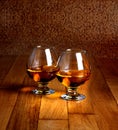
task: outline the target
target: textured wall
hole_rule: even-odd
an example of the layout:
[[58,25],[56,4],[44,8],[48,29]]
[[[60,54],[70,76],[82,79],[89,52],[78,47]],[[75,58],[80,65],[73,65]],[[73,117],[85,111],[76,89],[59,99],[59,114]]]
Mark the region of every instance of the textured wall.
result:
[[59,53],[63,48],[77,47],[85,49],[92,50],[93,54],[97,56],[112,57],[110,58],[118,57],[118,4],[118,0],[0,0],[0,55],[5,54],[21,54],[26,53],[30,50],[36,45],[42,44],[45,45],[51,45],[56,47]]

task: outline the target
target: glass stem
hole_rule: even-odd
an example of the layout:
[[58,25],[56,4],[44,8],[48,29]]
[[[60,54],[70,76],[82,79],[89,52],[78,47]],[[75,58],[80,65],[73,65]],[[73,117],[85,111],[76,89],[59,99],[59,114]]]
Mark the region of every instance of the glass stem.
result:
[[38,88],[43,91],[48,91],[49,89],[47,86],[48,83],[46,82],[39,83],[38,81]]
[[72,97],[78,96],[78,94],[77,89],[75,89],[67,88],[67,95],[71,96]]

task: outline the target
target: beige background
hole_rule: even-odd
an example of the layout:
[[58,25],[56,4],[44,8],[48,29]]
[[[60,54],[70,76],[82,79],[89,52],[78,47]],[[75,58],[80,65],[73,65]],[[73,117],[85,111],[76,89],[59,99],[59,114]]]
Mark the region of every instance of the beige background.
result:
[[27,54],[36,45],[41,45],[39,44],[54,46],[56,47],[58,52],[60,52],[66,48],[75,47],[85,49],[92,52],[96,56],[108,57],[113,58],[117,58],[118,56],[118,0],[0,0],[0,55],[14,55]]

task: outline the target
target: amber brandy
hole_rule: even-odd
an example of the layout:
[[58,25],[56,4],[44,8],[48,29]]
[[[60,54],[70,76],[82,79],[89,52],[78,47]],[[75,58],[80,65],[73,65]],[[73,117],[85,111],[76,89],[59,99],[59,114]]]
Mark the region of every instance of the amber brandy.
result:
[[64,71],[60,71],[57,73],[57,77],[58,79],[63,85],[72,89],[76,89],[79,85],[83,84],[85,81],[89,79],[90,73],[88,70],[84,70],[76,71],[78,70],[73,70],[71,71],[66,72]]
[[48,82],[55,78],[56,76],[56,74],[59,69],[55,66],[44,66],[40,68],[31,69],[27,69],[27,72],[28,74],[34,81],[39,82]]

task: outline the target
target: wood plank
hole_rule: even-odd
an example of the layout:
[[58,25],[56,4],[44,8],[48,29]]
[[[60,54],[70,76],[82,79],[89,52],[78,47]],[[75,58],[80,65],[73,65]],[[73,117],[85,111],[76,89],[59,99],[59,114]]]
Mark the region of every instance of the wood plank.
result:
[[92,67],[92,72],[91,77],[89,82],[89,86],[90,86],[88,90],[89,92],[90,98],[91,96],[92,102],[93,100],[96,101],[101,101],[105,102],[109,100],[112,100],[110,101],[114,100],[114,98],[107,84],[106,83],[106,82],[103,75],[102,74],[99,69],[97,65],[94,65],[93,69]]
[[98,115],[98,117],[96,118],[99,128],[101,128],[103,130],[110,130],[108,129],[113,130],[117,130],[118,128],[118,107],[115,103],[114,105],[114,100],[113,102],[109,101],[108,102],[104,103],[106,102],[98,102],[94,103],[94,107],[96,115]]
[[[92,72],[92,76],[90,81],[90,85],[91,87],[89,89],[92,102],[94,110],[95,115],[98,115],[99,118],[95,118],[97,119],[97,123],[99,127],[100,128],[104,130],[114,129],[118,129],[118,107],[115,101],[114,97],[111,92],[109,87],[106,82],[106,78],[103,77],[105,76],[101,73],[100,68],[101,68],[98,64],[94,64],[94,66]],[[104,123],[101,123],[102,119]]]
[[118,64],[118,60],[116,59],[98,59],[97,61],[103,74],[104,74],[104,76],[109,87],[118,105],[118,69],[117,68]]
[[[11,130],[13,129],[17,129],[21,130],[23,129],[28,130],[32,129],[30,130],[35,130],[37,129],[37,125],[40,124],[39,127],[39,128],[44,129],[46,128],[44,127],[48,127],[48,125],[51,120],[47,122],[47,126],[45,125],[41,125],[44,124],[42,121],[38,123],[38,119],[41,117],[38,115],[42,115],[43,111],[41,109],[40,111],[40,106],[42,103],[42,96],[40,95],[33,95],[31,92],[32,88],[33,90],[36,84],[32,81],[34,80],[31,79],[27,76],[26,76],[24,81],[23,86],[20,90],[20,93],[19,93],[17,101],[13,112],[8,125],[7,129]],[[60,123],[62,124],[62,120],[60,121],[53,121],[51,122],[56,123],[49,127],[56,129],[57,126],[57,130]],[[44,110],[48,104],[49,105],[48,102],[43,106],[45,107]],[[51,101],[53,101],[53,98],[56,98],[52,96],[51,97]],[[50,108],[50,106],[48,106],[48,110]],[[49,116],[52,118],[52,115]],[[50,111],[50,110],[47,111],[51,112]],[[59,109],[54,109],[57,110]],[[45,113],[46,114],[47,110]],[[46,119],[45,122],[46,124]],[[18,120],[17,118],[18,116]],[[16,121],[17,119],[17,123]],[[23,107],[20,107],[21,106]],[[65,123],[65,120],[64,121]],[[65,124],[64,125],[65,127]]]
[[69,124],[70,130],[99,130],[96,120],[94,115],[82,114],[84,115],[80,114],[70,114],[69,117]]
[[93,116],[97,119],[96,120],[99,130],[113,130],[111,129],[110,129],[109,125],[105,118],[103,117],[105,116],[98,114],[100,115],[97,115]]
[[18,56],[15,61],[9,72],[6,76],[4,80],[2,86],[1,84],[1,88],[16,88],[16,89],[22,86],[22,83],[26,74],[26,57],[24,56]]
[[0,56],[0,80],[2,81],[4,79],[12,65],[15,61],[16,57],[17,56]]
[[34,95],[31,91],[34,89],[35,85],[35,84],[32,79],[31,79],[26,75],[25,79],[23,83],[22,88],[20,88],[17,100],[11,116],[8,124],[7,127],[8,130],[36,130],[38,125],[39,114],[40,110],[41,97],[43,96],[39,95]]
[[17,91],[10,89],[12,90],[8,89],[0,89],[0,124],[2,124],[0,127],[1,130],[6,130],[6,127],[10,117],[12,113],[12,111],[15,105],[15,103],[17,99],[17,93],[18,95]]
[[25,88],[25,91],[20,91],[14,108],[11,116],[10,117],[9,122],[7,126],[7,129],[10,130],[36,130],[37,128],[39,116],[40,108],[40,104],[41,96],[37,96],[32,94],[31,92],[30,94],[30,88],[27,87],[27,91]]
[[[18,88],[16,87],[21,86],[22,82],[23,82],[25,73],[24,72],[24,58],[20,57],[18,57],[15,61],[9,72],[4,79],[2,85],[0,85],[4,88],[8,88],[6,89],[0,89],[0,124],[2,124],[1,127],[2,130],[6,130],[6,125],[7,127],[8,122],[13,110],[17,99],[18,93]],[[15,84],[15,88],[14,86]]]
[[39,120],[38,126],[38,130],[69,130],[68,127],[68,120]]
[[104,102],[106,105],[109,101],[109,103],[113,103],[113,107],[115,105],[116,107],[116,104],[114,98],[114,97],[111,92],[109,86],[106,82],[106,78],[104,76],[102,72],[101,74],[100,68],[101,68],[97,63],[97,62],[96,60],[96,64],[95,64],[93,69],[91,78],[90,82],[90,86],[91,86],[89,91],[91,92],[91,97],[95,97],[91,99],[95,102],[97,101],[98,102]]
[[62,93],[60,92],[55,92],[55,94],[50,95],[46,95],[42,97],[40,112],[39,119],[68,119],[67,103],[66,101],[61,99],[60,96]]
[[[33,80],[29,78],[26,72],[26,61],[27,57],[21,56],[14,59],[2,59],[2,63],[10,61],[11,65],[6,66],[7,70],[2,73],[3,77],[0,79],[3,79],[2,87],[4,87],[0,89],[0,118],[1,130],[41,130],[81,130],[100,130],[98,129],[107,130],[118,130],[118,106],[111,90],[110,85],[116,85],[115,88],[117,88],[117,79],[118,73],[117,66],[114,67],[114,62],[117,64],[116,61],[112,62],[113,61],[104,61],[103,60],[104,64],[95,64],[99,62],[93,60],[92,65],[92,71],[90,79],[86,83],[82,85],[78,88],[78,92],[82,93],[82,94],[86,95],[86,99],[82,101],[67,101],[60,98],[61,94],[65,93],[65,87],[56,79],[52,80],[49,84],[49,88],[55,89],[55,93],[51,95],[33,95],[31,92],[37,85]],[[110,65],[106,65],[106,63],[110,63]],[[100,72],[101,66],[103,65],[102,69]],[[15,60],[15,63],[11,62]]]
[[61,99],[60,96],[64,93],[65,89],[64,85],[63,87],[56,79],[52,81],[49,85],[49,87],[55,89],[55,93],[50,95],[46,95],[42,96],[41,106],[40,111],[39,119],[68,119],[67,103],[66,101]]
[[78,114],[93,114],[94,112],[91,100],[91,97],[89,91],[89,86],[90,88],[89,83],[89,79],[86,83],[80,86],[79,85],[78,92],[79,93],[85,95],[86,97],[84,100],[80,101],[68,101],[68,109],[69,113]]

